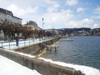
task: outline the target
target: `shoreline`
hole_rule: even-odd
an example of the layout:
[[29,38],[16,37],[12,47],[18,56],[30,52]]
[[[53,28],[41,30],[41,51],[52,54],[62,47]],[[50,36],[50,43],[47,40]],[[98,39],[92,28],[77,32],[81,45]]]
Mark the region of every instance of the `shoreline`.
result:
[[[28,54],[18,52],[14,51],[12,51],[4,50],[0,49],[0,55],[2,55],[18,63],[31,69],[35,69],[37,71],[41,74],[48,75],[59,75],[57,74],[62,75],[66,75],[64,74],[73,75],[92,75],[90,74],[94,75],[98,75],[100,74],[100,70],[99,70],[95,68],[89,67],[87,66],[74,64],[68,63],[57,61],[55,61],[51,59],[47,59],[42,57],[38,57]],[[89,74],[88,72],[89,70]]]

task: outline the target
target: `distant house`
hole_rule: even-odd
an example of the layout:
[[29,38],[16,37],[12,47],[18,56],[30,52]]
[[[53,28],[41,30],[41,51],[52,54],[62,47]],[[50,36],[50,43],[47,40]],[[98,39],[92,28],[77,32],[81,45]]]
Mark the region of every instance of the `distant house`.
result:
[[40,26],[39,28],[37,24],[37,23],[33,21],[31,21],[27,22],[24,26],[30,28],[32,30],[41,30]]
[[[22,23],[22,19],[15,16],[13,14],[11,11],[1,8],[0,9],[0,23],[1,23],[6,20],[13,23],[17,23],[21,24]],[[0,39],[3,39],[4,38],[4,34],[2,30],[0,32]]]

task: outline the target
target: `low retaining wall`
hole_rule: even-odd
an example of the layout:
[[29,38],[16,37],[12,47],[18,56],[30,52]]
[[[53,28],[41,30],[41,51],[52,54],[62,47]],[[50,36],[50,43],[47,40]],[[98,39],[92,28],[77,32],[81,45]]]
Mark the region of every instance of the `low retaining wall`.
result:
[[33,58],[19,54],[15,52],[5,51],[7,50],[0,49],[0,55],[2,55],[18,63],[31,69],[35,69],[36,70],[40,73],[44,75],[84,75],[79,71],[77,71],[74,69],[66,67],[63,67],[59,65],[52,64],[48,62],[46,62],[42,60],[35,58]]

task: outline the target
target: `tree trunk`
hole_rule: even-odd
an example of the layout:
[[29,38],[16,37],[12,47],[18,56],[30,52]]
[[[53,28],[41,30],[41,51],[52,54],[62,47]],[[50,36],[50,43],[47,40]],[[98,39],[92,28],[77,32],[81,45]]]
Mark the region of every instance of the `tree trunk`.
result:
[[15,36],[15,34],[12,30],[11,34],[11,38],[9,39],[14,40]]
[[8,32],[4,31],[4,39],[6,42],[7,38],[7,33]]

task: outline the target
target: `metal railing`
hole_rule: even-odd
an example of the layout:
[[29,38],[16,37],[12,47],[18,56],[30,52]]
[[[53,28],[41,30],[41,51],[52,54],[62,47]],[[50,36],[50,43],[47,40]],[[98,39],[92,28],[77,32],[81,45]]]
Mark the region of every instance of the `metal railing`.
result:
[[[16,48],[11,48],[12,46],[17,48],[26,46],[30,45],[44,41],[52,39],[55,39],[51,37],[43,37],[45,38],[32,39],[23,40],[19,40],[18,45],[17,47],[16,45],[16,41],[11,41],[1,42],[1,48],[5,48],[11,50],[9,49],[14,49]],[[22,46],[22,44],[23,44],[23,45]]]

